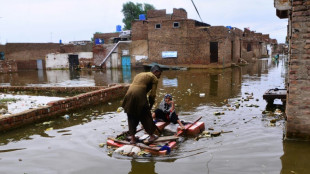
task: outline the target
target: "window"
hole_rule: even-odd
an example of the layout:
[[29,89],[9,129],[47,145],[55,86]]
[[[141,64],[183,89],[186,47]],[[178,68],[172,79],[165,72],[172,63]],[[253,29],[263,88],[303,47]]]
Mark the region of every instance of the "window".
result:
[[161,28],[161,24],[155,24],[155,29],[160,29]]
[[173,24],[173,28],[179,28],[180,27],[180,23],[178,22],[174,22]]
[[210,42],[210,63],[214,63],[218,62],[218,42]]

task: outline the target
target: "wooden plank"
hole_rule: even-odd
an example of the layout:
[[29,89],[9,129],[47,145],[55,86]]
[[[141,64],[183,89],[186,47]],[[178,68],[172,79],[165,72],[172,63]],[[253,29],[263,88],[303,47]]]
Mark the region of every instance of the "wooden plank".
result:
[[125,141],[121,140],[117,140],[111,137],[108,137],[109,140],[113,140],[113,141],[118,143],[127,145],[131,145],[146,149],[156,151],[160,151],[159,149],[162,147],[151,147],[141,143],[134,144],[130,144],[130,142]]
[[[161,136],[163,137],[158,137],[158,139],[157,139],[153,142],[151,143],[154,143],[166,141],[174,141],[178,139],[180,137],[174,136]],[[145,144],[149,144],[148,140],[145,140],[144,142]]]
[[185,129],[182,130],[182,129],[177,132],[175,136],[179,136],[189,129],[191,127],[196,123],[202,118],[202,116],[200,117],[192,123],[188,125],[185,125]]
[[266,100],[282,99],[286,99],[287,91],[287,89],[279,89],[275,88],[277,89],[268,89],[263,95],[263,99]]

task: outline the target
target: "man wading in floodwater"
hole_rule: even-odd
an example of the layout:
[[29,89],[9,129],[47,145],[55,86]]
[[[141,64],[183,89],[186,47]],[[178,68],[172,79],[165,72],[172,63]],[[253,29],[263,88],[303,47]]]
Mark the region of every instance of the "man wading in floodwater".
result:
[[[133,81],[128,90],[124,98],[122,106],[127,114],[128,120],[129,132],[131,136],[131,145],[136,143],[135,133],[136,135],[136,128],[140,121],[146,132],[150,135],[149,142],[153,142],[156,138],[154,134],[156,128],[151,115],[151,109],[155,101],[157,85],[162,72],[161,68],[157,65],[155,65],[151,68],[151,72],[144,72],[140,73],[134,77]],[[148,101],[147,96],[148,92],[149,94]]]

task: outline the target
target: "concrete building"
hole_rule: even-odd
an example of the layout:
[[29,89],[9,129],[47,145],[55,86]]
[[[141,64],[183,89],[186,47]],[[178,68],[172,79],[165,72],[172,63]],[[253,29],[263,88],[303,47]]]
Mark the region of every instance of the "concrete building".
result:
[[288,75],[287,94],[286,113],[287,117],[286,130],[286,138],[291,139],[303,139],[310,140],[310,100],[309,102],[310,94],[310,21],[310,10],[310,0],[296,0],[292,1],[288,0],[274,0],[274,5],[276,9],[276,14],[280,19],[288,18],[288,30],[287,41],[289,44],[289,66]]

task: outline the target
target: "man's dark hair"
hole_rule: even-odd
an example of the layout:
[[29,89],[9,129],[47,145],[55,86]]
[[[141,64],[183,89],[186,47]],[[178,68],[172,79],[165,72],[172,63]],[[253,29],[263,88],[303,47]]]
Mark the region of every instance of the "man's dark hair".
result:
[[151,69],[150,71],[153,72],[158,71],[162,72],[162,68],[161,70],[160,66],[156,65],[154,65]]

